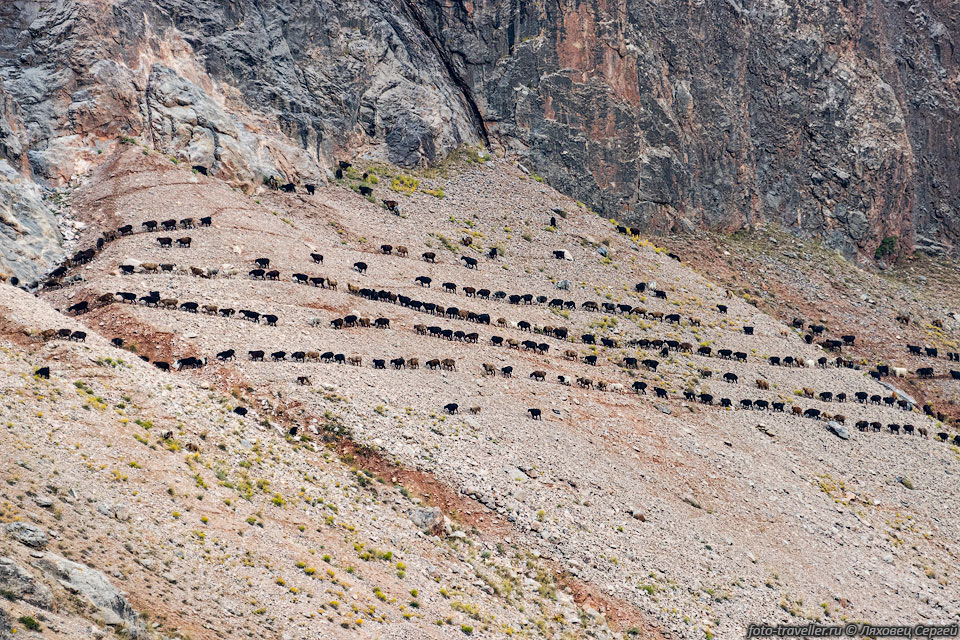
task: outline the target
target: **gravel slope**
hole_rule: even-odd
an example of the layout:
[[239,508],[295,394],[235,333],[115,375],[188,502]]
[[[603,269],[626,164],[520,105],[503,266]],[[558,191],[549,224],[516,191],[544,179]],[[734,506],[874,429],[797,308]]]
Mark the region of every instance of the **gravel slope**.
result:
[[[954,568],[960,531],[949,506],[956,497],[957,448],[932,439],[888,434],[887,423],[912,424],[935,433],[944,429],[918,412],[802,397],[802,390],[889,395],[889,391],[857,369],[769,366],[769,355],[817,359],[825,354],[774,318],[710,281],[708,265],[699,274],[648,242],[618,234],[614,226],[501,161],[455,167],[438,177],[422,177],[418,192],[398,196],[382,166],[372,203],[346,188],[357,180],[319,189],[314,197],[263,192],[249,197],[157,158],[129,151],[72,196],[75,216],[88,223],[89,245],[97,226],[139,225],[145,219],[213,215],[212,227],[172,233],[137,233],[112,243],[79,272],[83,280],[41,295],[57,309],[107,292],[128,291],[279,315],[277,327],[228,318],[112,302],[76,319],[105,338],[120,337],[154,359],[208,357],[207,367],[189,372],[151,374],[168,385],[204,385],[213,393],[235,393],[258,417],[306,433],[335,428],[405,469],[425,472],[465,500],[448,516],[476,527],[482,539],[534,551],[577,585],[605,599],[586,599],[622,634],[643,619],[672,637],[741,637],[750,621],[865,620],[881,623],[955,620],[959,612]],[[425,315],[387,302],[371,302],[348,292],[351,283],[492,315],[493,326]],[[464,297],[463,286],[572,299],[578,308],[562,316],[546,307]],[[746,352],[746,363],[674,352],[666,357],[628,345],[646,337]],[[685,388],[738,402],[744,398],[786,402],[786,413],[729,409],[683,400]],[[682,317],[680,323],[583,311],[584,300],[624,303]],[[373,358],[456,359],[456,371],[373,369]],[[363,366],[269,360],[271,351],[359,354]],[[651,387],[646,396],[559,385],[558,374],[625,386],[642,379]],[[851,439],[839,440],[821,421],[791,416],[791,406],[844,414]],[[419,322],[479,334],[478,344],[452,342],[415,333]],[[329,320],[349,314],[390,318],[390,328],[332,329]],[[128,261],[176,262],[174,273],[120,275],[117,266]],[[576,340],[563,341],[513,328],[518,321],[567,327]],[[550,344],[546,355],[491,345],[493,335]],[[598,367],[581,361],[595,350],[578,338],[588,332],[618,340],[619,347],[596,347]],[[257,257],[269,257],[281,280],[255,281],[247,275]],[[293,272],[337,279],[336,292],[292,283]],[[618,367],[625,356],[660,360],[657,372]],[[159,249],[156,236],[192,236],[190,249]],[[668,294],[666,301],[634,292],[636,282],[653,283]],[[483,376],[483,363],[514,367],[513,378]],[[884,432],[861,432],[852,427],[857,420],[880,421]],[[378,204],[382,198],[400,200],[404,215],[396,217]],[[382,243],[409,247],[407,258],[379,253]],[[213,354],[232,347],[238,360],[219,364]],[[218,271],[210,279],[190,275],[189,266]],[[266,350],[266,362],[248,362],[250,349]],[[458,258],[478,257],[478,270],[466,269]],[[430,290],[413,283],[420,274],[434,279]],[[424,250],[437,253],[436,265],[417,259]],[[423,192],[436,185],[445,191],[441,200]],[[458,293],[443,293],[440,283],[456,282]],[[534,369],[547,372],[544,383],[528,378]],[[530,420],[528,408],[541,408],[544,420]],[[496,245],[504,251],[496,261],[484,256]],[[558,249],[567,249],[573,261],[553,259]],[[443,406],[459,403],[459,415],[445,415]],[[719,379],[729,371],[739,375],[738,385]],[[653,398],[655,385],[667,389],[668,399]],[[357,260],[368,264],[364,276],[351,269]],[[322,266],[311,262],[314,250],[325,255]],[[566,349],[578,351],[578,362],[562,357]]]

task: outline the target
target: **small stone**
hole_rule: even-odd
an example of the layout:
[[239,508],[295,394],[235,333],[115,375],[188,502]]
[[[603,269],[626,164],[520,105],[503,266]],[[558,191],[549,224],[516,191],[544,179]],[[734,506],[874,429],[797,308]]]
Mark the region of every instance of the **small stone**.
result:
[[527,475],[521,469],[514,467],[509,467],[504,470],[513,482],[527,480]]

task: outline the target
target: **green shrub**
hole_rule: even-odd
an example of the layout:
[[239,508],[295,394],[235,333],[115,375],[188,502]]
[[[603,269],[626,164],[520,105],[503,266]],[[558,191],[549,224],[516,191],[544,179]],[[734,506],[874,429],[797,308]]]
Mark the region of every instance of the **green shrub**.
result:
[[31,616],[25,615],[19,618],[18,621],[25,626],[28,630],[35,631],[39,631],[41,627],[38,621]]
[[895,236],[886,236],[881,242],[875,252],[875,259],[879,260],[889,256],[893,255],[896,249],[897,239]]

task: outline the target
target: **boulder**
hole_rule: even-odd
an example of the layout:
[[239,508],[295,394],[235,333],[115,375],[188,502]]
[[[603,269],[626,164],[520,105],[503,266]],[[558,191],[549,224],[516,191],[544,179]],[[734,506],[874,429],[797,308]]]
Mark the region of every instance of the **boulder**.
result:
[[850,440],[850,434],[848,430],[843,426],[835,421],[828,421],[826,429],[838,437],[844,440]]
[[41,582],[37,581],[28,571],[19,565],[12,558],[0,557],[0,589],[5,597],[24,601],[46,610],[51,610],[53,605],[53,595],[49,588]]
[[33,548],[42,549],[48,544],[48,537],[45,531],[33,524],[22,522],[14,522],[6,525],[6,533],[20,543]]
[[409,516],[412,522],[423,531],[429,533],[436,533],[443,528],[443,514],[441,510],[437,508],[418,508],[410,509]]
[[57,579],[64,588],[87,601],[95,607],[104,624],[115,627],[125,627],[130,635],[134,636],[139,625],[138,616],[123,594],[113,586],[105,574],[90,567],[66,559],[48,552],[38,563],[38,566]]

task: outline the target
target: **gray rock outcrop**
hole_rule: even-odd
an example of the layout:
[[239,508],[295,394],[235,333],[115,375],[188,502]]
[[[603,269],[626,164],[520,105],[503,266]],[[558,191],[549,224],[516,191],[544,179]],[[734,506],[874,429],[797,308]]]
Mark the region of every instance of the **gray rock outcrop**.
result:
[[59,262],[64,258],[61,236],[53,213],[42,200],[39,186],[27,178],[15,172],[8,162],[0,159],[0,272],[10,277],[15,276],[25,283],[33,282],[48,271],[50,266]]
[[10,618],[6,611],[0,606],[0,640],[9,640],[13,637]]
[[41,528],[35,525],[24,522],[13,522],[6,525],[5,530],[8,535],[21,544],[37,549],[41,549],[47,546],[48,540],[47,533]]
[[28,571],[9,558],[0,557],[0,589],[6,597],[24,601],[46,610],[50,610],[53,605],[53,595],[49,588],[39,581]]
[[410,519],[417,527],[426,532],[431,533],[435,533],[443,527],[443,514],[441,510],[437,508],[422,508],[418,507],[410,510],[409,515]]
[[117,590],[103,573],[89,567],[66,559],[48,552],[37,564],[58,581],[64,588],[88,601],[95,607],[104,624],[116,627],[125,627],[131,633],[139,627],[138,615],[121,592]]

